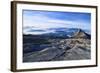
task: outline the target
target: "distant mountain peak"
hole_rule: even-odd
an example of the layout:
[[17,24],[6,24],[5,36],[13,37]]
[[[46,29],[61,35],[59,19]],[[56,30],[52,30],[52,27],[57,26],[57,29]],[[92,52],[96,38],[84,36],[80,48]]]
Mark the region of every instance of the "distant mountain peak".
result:
[[90,39],[91,37],[89,34],[85,33],[82,29],[78,29],[78,31],[74,33],[73,39],[74,38],[81,38]]

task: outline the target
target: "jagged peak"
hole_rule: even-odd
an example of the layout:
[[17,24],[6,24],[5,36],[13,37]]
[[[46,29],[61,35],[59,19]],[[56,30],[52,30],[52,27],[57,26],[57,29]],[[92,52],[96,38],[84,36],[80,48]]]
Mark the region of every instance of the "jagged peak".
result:
[[81,29],[77,29],[79,30],[75,33],[74,34],[73,38],[90,38],[90,35],[86,33]]

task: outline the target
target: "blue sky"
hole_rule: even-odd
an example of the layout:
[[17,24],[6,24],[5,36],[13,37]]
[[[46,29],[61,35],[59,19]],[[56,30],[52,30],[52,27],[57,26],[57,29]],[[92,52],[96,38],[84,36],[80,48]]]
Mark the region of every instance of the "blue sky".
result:
[[[45,33],[54,32],[54,30],[51,30],[51,31],[47,29],[54,28],[78,28],[85,29],[90,31],[91,29],[91,15],[90,13],[86,13],[72,12],[63,12],[47,11],[36,11],[32,10],[34,11],[28,10],[23,10],[23,23],[24,33],[29,34],[41,34]],[[34,32],[32,31],[31,33],[31,30],[34,30]],[[42,31],[39,31],[40,30]]]

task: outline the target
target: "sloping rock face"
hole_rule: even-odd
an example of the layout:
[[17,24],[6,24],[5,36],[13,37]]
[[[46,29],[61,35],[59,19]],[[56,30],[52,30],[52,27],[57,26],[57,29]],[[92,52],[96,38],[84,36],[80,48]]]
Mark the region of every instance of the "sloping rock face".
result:
[[91,39],[91,36],[83,31],[84,30],[79,29],[74,35],[73,38],[82,38],[87,39]]
[[24,62],[34,62],[49,61],[53,61],[68,60],[76,60],[89,59],[92,57],[90,56],[91,52],[90,47],[91,49],[90,44],[90,40],[88,39],[65,39],[56,41],[55,39],[53,40],[49,40],[52,41],[52,44],[50,44],[50,47],[44,48],[44,49],[39,51],[31,52],[24,54],[24,59],[23,57]]

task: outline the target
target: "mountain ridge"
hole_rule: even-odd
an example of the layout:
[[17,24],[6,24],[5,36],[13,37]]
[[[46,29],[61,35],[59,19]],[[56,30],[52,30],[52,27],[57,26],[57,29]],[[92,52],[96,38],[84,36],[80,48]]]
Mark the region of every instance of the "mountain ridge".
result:
[[[56,30],[56,32],[50,33],[41,34],[37,35],[31,34],[22,34],[25,36],[30,35],[28,36],[33,36],[37,38],[39,37],[44,38],[48,38],[46,37],[51,38],[56,38],[54,39],[59,38],[65,38],[63,39],[68,38],[82,38],[91,39],[91,35],[87,33],[83,30],[82,29],[78,29],[72,28],[74,29],[70,28],[72,29],[67,29],[65,32],[65,29],[60,30]],[[64,30],[64,31],[63,32],[63,30]],[[67,30],[68,30],[68,31],[67,32]]]

